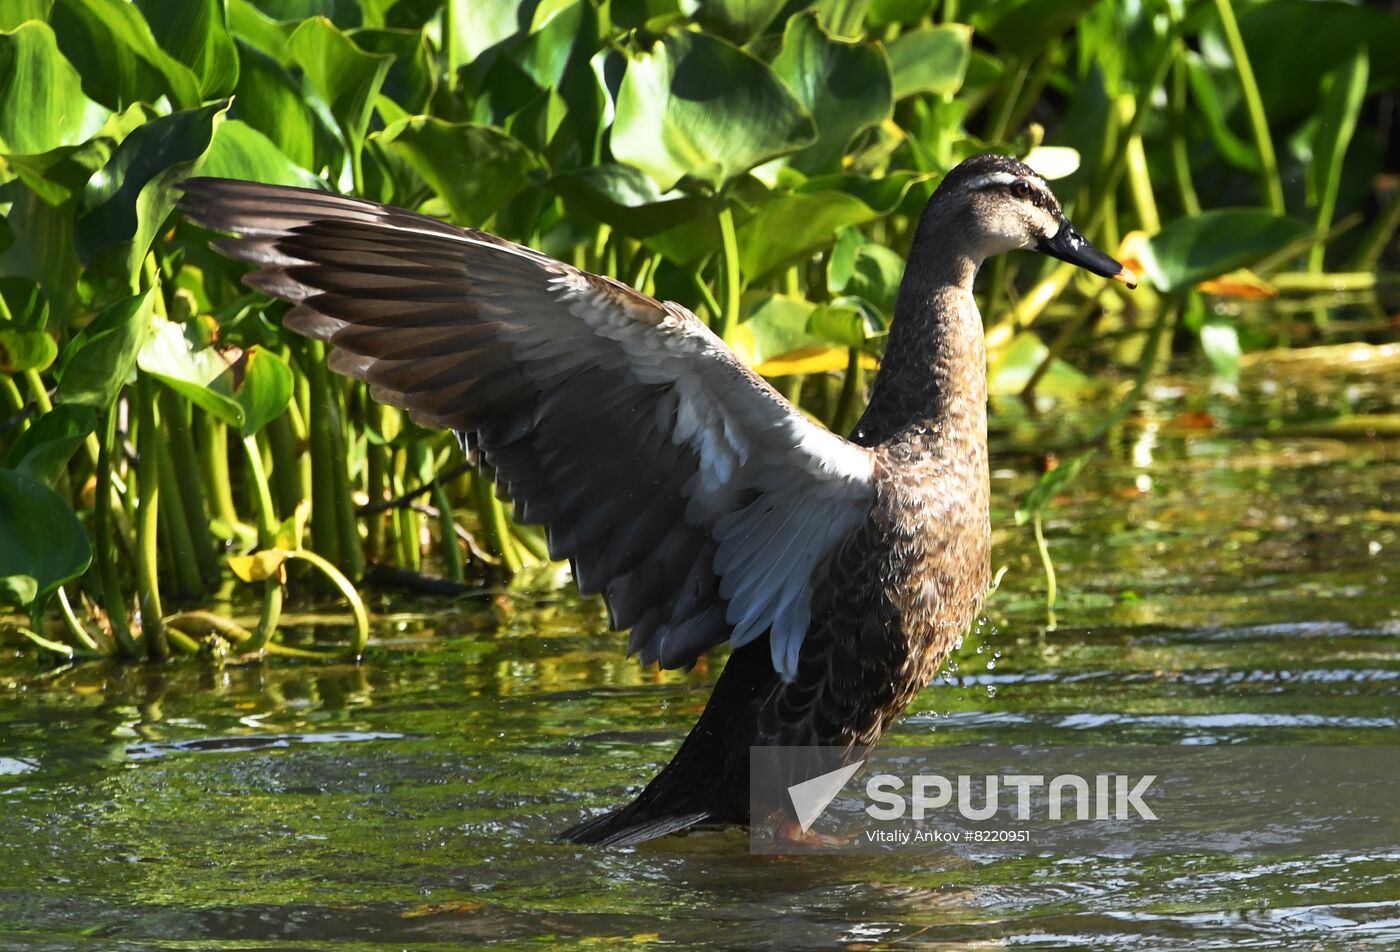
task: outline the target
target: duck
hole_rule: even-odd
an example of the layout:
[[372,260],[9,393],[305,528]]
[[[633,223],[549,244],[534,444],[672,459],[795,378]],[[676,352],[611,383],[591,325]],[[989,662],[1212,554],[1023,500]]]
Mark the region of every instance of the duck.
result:
[[[750,824],[750,750],[786,747],[858,750],[875,744],[918,692],[928,685],[980,612],[991,581],[986,349],[973,281],[987,258],[1018,249],[1036,251],[1134,287],[1136,276],[1079,234],[1043,177],[1013,157],[981,153],[949,170],[924,206],[910,246],[884,353],[863,414],[845,438],[803,414],[749,367],[691,311],[499,237],[372,201],[306,189],[213,178],[187,179],[179,205],[190,221],[219,234],[214,249],[252,267],[244,282],[291,305],[283,327],[329,345],[329,368],[366,383],[374,399],[402,409],[422,424],[450,429],[487,473],[519,521],[545,527],[551,557],[569,561],[580,593],[601,595],[612,629],[628,632],[627,653],[665,669],[686,668],[725,645],[729,656],[700,717],[666,766],[628,803],[584,820],[560,834],[569,843],[627,847],[692,828]],[[793,817],[768,817],[781,830],[792,831]]]

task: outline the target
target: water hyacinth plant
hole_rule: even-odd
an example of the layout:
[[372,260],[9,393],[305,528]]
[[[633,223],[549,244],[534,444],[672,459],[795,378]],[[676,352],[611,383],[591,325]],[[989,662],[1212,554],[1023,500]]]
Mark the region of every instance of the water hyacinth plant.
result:
[[[1154,291],[1126,301],[1113,286],[1076,282],[1072,267],[1043,259],[1000,261],[984,278],[994,393],[1027,398],[1122,381],[1120,409],[1082,440],[1092,444],[1124,416],[1169,349],[1196,350],[1228,379],[1245,344],[1272,342],[1297,329],[1251,329],[1244,342],[1229,299],[1371,283],[1400,221],[1400,197],[1371,194],[1384,145],[1365,121],[1400,83],[1400,19],[1340,0],[1144,0],[1126,5],[1078,0],[11,0],[0,8],[0,602],[16,611],[9,624],[43,650],[61,656],[277,651],[325,656],[275,639],[285,591],[332,591],[352,608],[342,654],[359,655],[368,633],[359,587],[369,568],[457,581],[526,576],[549,560],[542,534],[513,520],[449,435],[423,430],[326,370],[321,345],[281,332],[281,308],[240,285],[238,267],[207,249],[211,236],[171,214],[182,178],[221,176],[350,192],[488,230],[693,309],[787,396],[837,431],[852,425],[879,358],[915,216],[946,171],[967,155],[992,149],[1021,156],[1054,182],[1091,241],[1132,261]],[[253,629],[207,610],[237,585],[256,586],[262,609]]]

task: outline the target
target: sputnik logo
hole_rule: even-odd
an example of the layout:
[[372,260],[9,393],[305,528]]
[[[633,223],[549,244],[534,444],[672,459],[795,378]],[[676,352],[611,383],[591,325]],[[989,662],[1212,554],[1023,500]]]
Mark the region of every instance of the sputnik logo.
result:
[[788,787],[787,789],[801,832],[806,833],[850,779],[866,763],[863,759],[856,762]]

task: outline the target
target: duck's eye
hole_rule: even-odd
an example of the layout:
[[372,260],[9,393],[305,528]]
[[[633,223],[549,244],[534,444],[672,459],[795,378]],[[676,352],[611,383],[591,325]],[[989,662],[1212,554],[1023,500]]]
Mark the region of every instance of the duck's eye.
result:
[[1031,187],[1023,180],[1018,180],[1011,183],[1010,190],[1014,197],[1021,199],[1029,199],[1032,192]]

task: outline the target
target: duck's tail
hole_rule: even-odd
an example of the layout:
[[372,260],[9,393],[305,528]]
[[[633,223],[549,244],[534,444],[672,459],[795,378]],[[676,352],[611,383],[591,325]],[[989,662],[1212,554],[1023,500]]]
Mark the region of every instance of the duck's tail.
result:
[[765,637],[733,651],[699,720],[669,763],[631,803],[574,826],[560,834],[561,839],[575,843],[608,846],[630,846],[700,825],[747,824],[749,817],[749,748],[756,735],[758,710],[777,682]]

